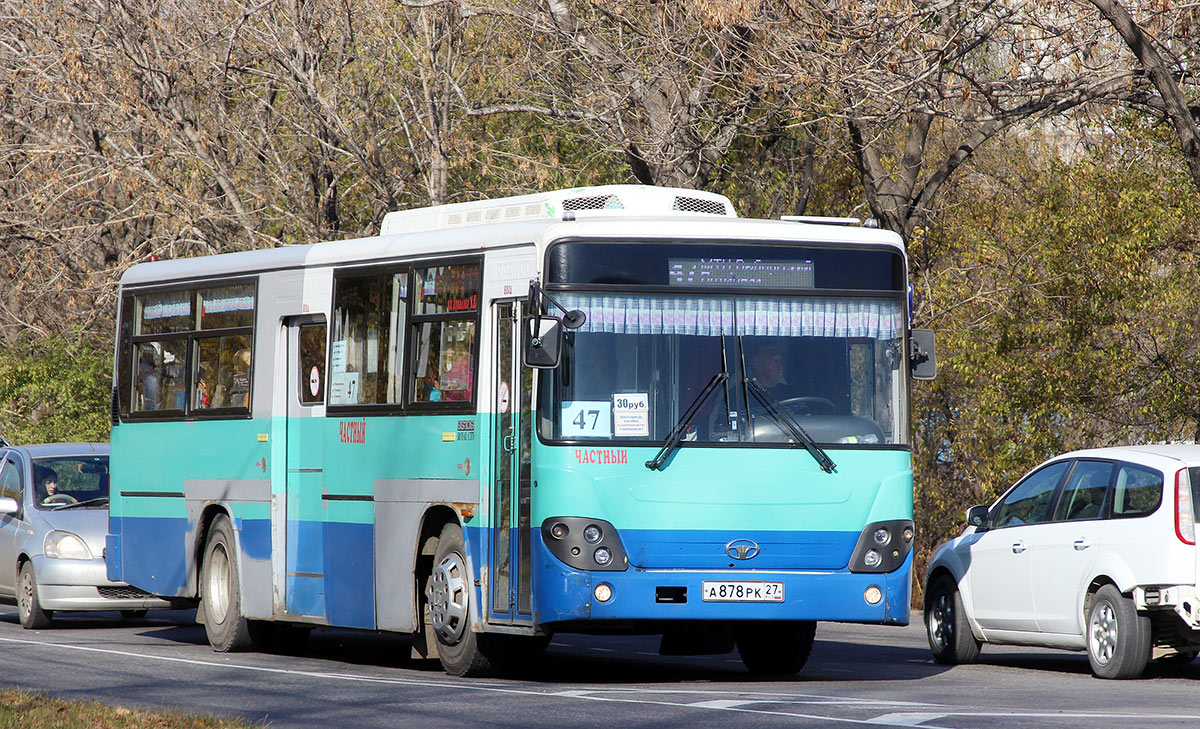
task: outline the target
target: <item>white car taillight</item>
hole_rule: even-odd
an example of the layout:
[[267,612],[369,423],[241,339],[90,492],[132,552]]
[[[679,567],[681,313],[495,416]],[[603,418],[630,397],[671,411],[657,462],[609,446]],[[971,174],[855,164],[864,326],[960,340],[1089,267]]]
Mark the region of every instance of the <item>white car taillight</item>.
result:
[[1195,529],[1191,482],[1188,469],[1181,469],[1176,475],[1175,500],[1176,509],[1175,522],[1177,535],[1182,542],[1191,545],[1195,544]]

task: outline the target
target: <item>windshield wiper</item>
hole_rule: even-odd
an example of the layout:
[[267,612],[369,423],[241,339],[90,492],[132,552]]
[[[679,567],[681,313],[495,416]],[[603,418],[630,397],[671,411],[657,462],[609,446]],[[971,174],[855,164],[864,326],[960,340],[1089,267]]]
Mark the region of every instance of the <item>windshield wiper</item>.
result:
[[645,463],[646,468],[653,470],[661,470],[667,459],[681,441],[687,428],[702,406],[721,383],[728,379],[728,372],[719,372],[714,375],[681,417],[655,458]]
[[794,419],[791,415],[779,409],[770,395],[755,379],[746,378],[745,383],[748,389],[762,405],[768,414],[780,428],[790,434],[794,440],[798,442],[811,454],[823,471],[830,474],[836,469],[836,465],[829,456]]
[[100,497],[77,502],[64,504],[58,507],[54,510],[62,510],[92,505],[108,504],[110,498],[106,497]]

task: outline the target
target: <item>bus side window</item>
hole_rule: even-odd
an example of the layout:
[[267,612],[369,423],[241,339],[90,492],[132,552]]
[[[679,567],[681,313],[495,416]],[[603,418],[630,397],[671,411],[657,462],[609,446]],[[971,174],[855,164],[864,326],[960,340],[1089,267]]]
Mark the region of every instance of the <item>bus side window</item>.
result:
[[196,339],[195,362],[192,409],[244,408],[248,406],[250,364],[252,360],[250,347],[250,337],[246,335],[227,335]]
[[299,402],[305,405],[317,405],[324,402],[324,386],[326,343],[326,324],[303,324],[299,329],[299,350],[296,365],[299,369],[298,381],[300,385]]

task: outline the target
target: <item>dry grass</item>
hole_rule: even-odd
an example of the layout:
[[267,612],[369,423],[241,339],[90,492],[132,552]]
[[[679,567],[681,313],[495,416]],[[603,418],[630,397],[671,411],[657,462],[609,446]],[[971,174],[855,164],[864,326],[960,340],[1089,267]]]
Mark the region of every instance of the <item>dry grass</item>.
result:
[[69,701],[29,692],[9,689],[0,691],[0,729],[249,729],[263,726],[239,720],[220,719],[211,715],[155,712],[112,706],[98,702]]

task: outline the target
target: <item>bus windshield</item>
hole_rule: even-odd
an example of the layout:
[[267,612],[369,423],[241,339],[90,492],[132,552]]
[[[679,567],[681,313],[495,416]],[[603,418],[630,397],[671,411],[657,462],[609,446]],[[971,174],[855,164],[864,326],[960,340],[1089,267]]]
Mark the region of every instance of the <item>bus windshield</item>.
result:
[[776,407],[792,416],[818,444],[827,445],[905,445],[907,390],[900,356],[904,333],[904,305],[898,298],[805,296],[775,297],[634,294],[617,295],[570,292],[558,295],[566,309],[582,309],[589,317],[582,328],[568,335],[561,367],[547,372],[542,393],[542,437],[557,440],[612,440],[653,442],[664,440],[715,374],[725,372],[729,376],[703,403],[685,432],[683,441],[711,444],[786,443],[791,437],[769,414],[744,380],[753,379]]

